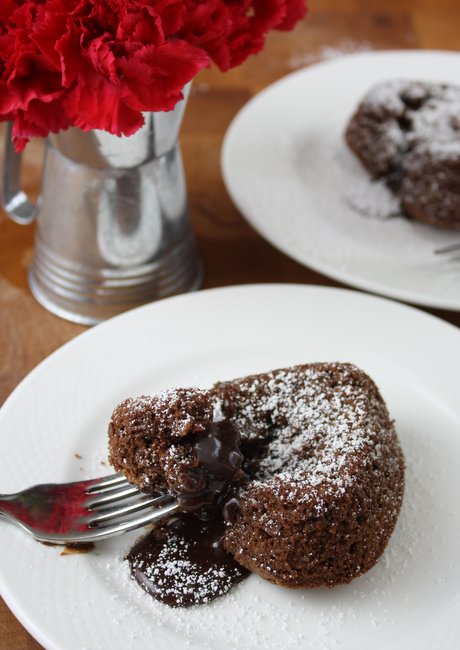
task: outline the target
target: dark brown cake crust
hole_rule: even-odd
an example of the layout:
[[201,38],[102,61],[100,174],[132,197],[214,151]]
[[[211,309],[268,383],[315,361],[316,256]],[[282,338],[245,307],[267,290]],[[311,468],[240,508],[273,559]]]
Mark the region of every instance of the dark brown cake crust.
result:
[[379,83],[366,94],[349,123],[345,134],[346,142],[374,179],[384,179],[389,188],[399,196],[403,211],[410,217],[442,228],[460,229],[460,88],[451,85],[401,80],[395,80]]
[[126,401],[115,410],[109,430],[110,454],[112,463],[143,488],[173,491],[190,466],[195,470],[193,446],[210,419],[229,421],[240,434],[246,477],[234,485],[232,499],[224,510],[228,516],[223,545],[243,566],[280,585],[294,587],[332,586],[347,582],[371,568],[382,553],[392,533],[401,507],[404,484],[404,461],[394,428],[378,389],[367,375],[351,364],[325,363],[298,366],[217,384],[211,391],[175,391],[152,398]]

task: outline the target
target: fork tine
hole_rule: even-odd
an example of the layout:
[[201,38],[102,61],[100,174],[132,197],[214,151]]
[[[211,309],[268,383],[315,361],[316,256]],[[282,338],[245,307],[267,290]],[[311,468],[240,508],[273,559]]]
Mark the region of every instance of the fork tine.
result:
[[61,545],[61,544],[95,542],[129,531],[166,518],[180,510],[179,504],[172,496],[163,494],[145,494],[132,485],[121,475],[114,475],[99,479],[93,479],[70,483],[35,485],[18,493],[0,496],[0,517],[18,526],[30,534],[38,541]]
[[136,529],[146,525],[166,518],[180,510],[180,506],[175,499],[171,503],[160,508],[151,511],[144,515],[107,526],[95,527],[91,529],[89,533],[83,534],[85,540],[97,541],[109,537]]
[[119,473],[112,475],[108,476],[96,481],[91,482],[87,489],[87,494],[95,494],[107,491],[110,491],[129,484],[126,478],[123,474]]
[[456,243],[444,246],[440,248],[434,250],[435,255],[440,255],[448,253],[455,251],[460,250],[460,242],[456,242]]
[[166,505],[173,500],[167,495],[142,495],[142,499],[133,503],[129,503],[128,505],[110,508],[92,513],[83,520],[91,527],[120,517],[134,514],[147,508],[152,508]]
[[128,483],[127,483],[120,488],[119,488],[106,492],[104,491],[100,494],[95,493],[95,496],[90,496],[87,500],[86,504],[89,510],[105,506],[120,500],[137,496],[137,495],[141,494],[138,488]]

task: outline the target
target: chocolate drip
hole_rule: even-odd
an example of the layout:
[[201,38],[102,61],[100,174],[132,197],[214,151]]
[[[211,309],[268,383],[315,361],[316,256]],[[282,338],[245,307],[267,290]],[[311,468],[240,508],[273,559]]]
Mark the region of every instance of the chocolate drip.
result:
[[183,511],[194,512],[202,519],[210,519],[220,508],[223,501],[228,493],[230,487],[241,472],[239,470],[243,461],[243,455],[240,449],[240,437],[238,432],[229,420],[225,419],[213,423],[205,436],[199,438],[195,444],[195,452],[197,460],[197,467],[203,469],[206,477],[206,487],[198,492],[193,491],[193,480],[190,484],[190,491],[182,491],[175,494],[175,495]]
[[229,497],[230,489],[243,474],[241,467],[244,458],[240,450],[240,435],[229,419],[221,419],[211,423],[207,431],[196,440],[193,446],[194,462],[181,474],[180,487],[174,494],[184,511],[172,521],[156,528],[135,544],[127,556],[132,576],[144,590],[155,598],[173,607],[185,607],[208,602],[224,594],[237,582],[249,575],[249,571],[239,565],[230,554],[225,551],[220,543],[225,529],[222,513],[223,503],[235,501]]

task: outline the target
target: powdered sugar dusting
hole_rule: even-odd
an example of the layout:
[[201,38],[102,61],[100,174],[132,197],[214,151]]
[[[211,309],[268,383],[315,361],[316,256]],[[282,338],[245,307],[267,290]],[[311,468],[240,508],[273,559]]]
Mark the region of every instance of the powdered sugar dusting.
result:
[[[260,454],[254,485],[267,482],[279,499],[289,498],[296,502],[312,498],[312,491],[323,496],[342,495],[356,476],[354,461],[364,455],[369,464],[376,463],[380,458],[383,444],[394,445],[395,439],[394,429],[388,425],[388,413],[374,385],[366,382],[357,384],[353,377],[356,367],[346,364],[329,364],[326,368],[313,365],[301,371],[297,368],[274,371],[259,379],[255,377],[246,383],[236,403],[237,414],[234,421],[242,436],[242,440],[268,436],[269,442]],[[330,372],[340,368],[340,374],[331,381]],[[286,496],[286,485],[290,485],[290,491]],[[276,434],[269,433],[274,427]]]
[[169,491],[176,493],[200,491],[204,489],[205,478],[194,486],[189,483],[189,474],[187,470],[188,455],[193,454],[193,448],[183,442],[190,438],[194,440],[208,430],[213,421],[213,415],[206,391],[195,389],[183,388],[165,390],[152,396],[143,396],[124,400],[113,412],[109,428],[110,461],[117,470],[123,471],[130,481],[148,490]]
[[419,145],[435,150],[439,148],[443,151],[449,150],[456,155],[460,155],[460,88],[454,86],[424,82],[396,79],[376,85],[369,91],[363,100],[363,104],[371,106],[374,111],[379,110],[383,113],[396,118],[403,115],[408,121],[405,128],[398,127],[397,121],[390,121],[385,125],[386,137],[392,144],[396,152],[401,150],[405,151]]

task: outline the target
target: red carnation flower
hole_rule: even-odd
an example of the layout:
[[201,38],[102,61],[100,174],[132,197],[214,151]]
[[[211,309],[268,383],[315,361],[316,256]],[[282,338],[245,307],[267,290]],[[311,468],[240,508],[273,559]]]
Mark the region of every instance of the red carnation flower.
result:
[[2,0],[0,11],[0,120],[13,120],[16,149],[22,149],[30,136],[43,136],[74,125],[86,130],[97,128],[119,135],[130,135],[143,124],[142,111],[171,110],[182,97],[182,89],[201,69],[214,63],[223,71],[235,66],[263,48],[267,32],[272,29],[290,29],[306,14],[305,0],[108,0]]

